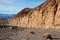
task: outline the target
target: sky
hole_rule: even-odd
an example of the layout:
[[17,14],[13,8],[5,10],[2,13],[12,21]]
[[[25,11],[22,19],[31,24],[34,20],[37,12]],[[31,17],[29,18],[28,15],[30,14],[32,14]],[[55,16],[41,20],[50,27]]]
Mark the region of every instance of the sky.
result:
[[42,3],[46,1],[44,0],[0,0],[0,14],[16,14],[20,11],[25,8],[34,8],[41,4]]

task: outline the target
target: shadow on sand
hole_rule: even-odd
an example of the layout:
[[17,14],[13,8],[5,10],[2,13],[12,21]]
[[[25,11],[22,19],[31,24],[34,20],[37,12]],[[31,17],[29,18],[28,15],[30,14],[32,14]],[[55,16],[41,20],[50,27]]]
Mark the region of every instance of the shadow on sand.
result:
[[50,39],[45,39],[48,40],[58,40],[59,39],[60,40],[60,38],[52,38]]
[[52,40],[55,40],[60,39],[60,38],[52,38]]

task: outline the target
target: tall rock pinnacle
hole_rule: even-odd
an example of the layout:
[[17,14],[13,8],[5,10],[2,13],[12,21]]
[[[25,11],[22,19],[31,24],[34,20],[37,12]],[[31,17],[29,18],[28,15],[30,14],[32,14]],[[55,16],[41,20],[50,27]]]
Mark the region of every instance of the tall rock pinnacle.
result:
[[[32,28],[55,28],[55,26],[60,26],[60,0],[46,0],[47,1],[35,8],[34,9],[28,9],[28,10],[27,9],[23,9],[22,12],[19,13],[18,15],[19,15],[18,17],[16,16],[12,18],[9,20],[10,25],[16,25],[20,27],[32,27]],[[22,13],[23,17],[21,16]],[[23,10],[25,11],[24,13]],[[25,10],[27,10],[26,12]],[[24,15],[25,13],[26,15]],[[22,12],[23,12],[23,13]]]

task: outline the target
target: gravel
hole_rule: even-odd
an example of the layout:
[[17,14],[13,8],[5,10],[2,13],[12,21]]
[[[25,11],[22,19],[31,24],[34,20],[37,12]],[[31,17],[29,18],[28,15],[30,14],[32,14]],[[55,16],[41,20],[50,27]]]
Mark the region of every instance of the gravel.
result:
[[[60,31],[59,30],[51,29],[42,29],[30,28],[16,28],[12,29],[7,27],[8,28],[4,28],[0,29],[0,40],[47,40],[41,36],[46,33],[50,33],[52,36],[52,40],[60,40]],[[35,34],[30,33],[33,32]]]

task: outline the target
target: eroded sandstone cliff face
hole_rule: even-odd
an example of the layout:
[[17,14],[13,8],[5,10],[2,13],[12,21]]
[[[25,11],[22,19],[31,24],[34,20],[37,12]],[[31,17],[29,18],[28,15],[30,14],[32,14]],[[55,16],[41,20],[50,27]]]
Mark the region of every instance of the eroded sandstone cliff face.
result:
[[15,16],[12,18],[7,21],[9,21],[9,25],[15,25],[21,27],[26,27],[39,28],[55,28],[56,26],[60,26],[60,0],[48,0],[39,6],[33,9],[26,8],[24,9]]
[[[21,23],[25,25],[27,25],[23,23],[27,22],[25,15],[26,17],[27,15],[30,11],[31,10],[33,10],[29,8],[25,8],[16,15],[12,18],[8,20],[9,24],[10,25],[17,26],[22,25],[19,23],[23,22]],[[21,21],[21,20],[22,20],[23,21]]]

